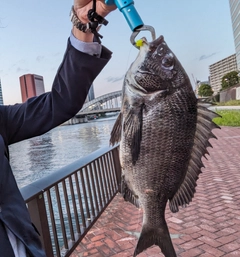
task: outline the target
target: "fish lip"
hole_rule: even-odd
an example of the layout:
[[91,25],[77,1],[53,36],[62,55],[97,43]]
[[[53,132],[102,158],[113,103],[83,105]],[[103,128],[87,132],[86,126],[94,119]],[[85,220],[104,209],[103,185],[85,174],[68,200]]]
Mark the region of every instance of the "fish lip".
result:
[[155,48],[164,42],[164,38],[161,34],[161,36],[159,36],[156,40],[152,41],[149,45],[150,48]]
[[144,36],[142,39],[143,43],[144,43],[149,46],[150,50],[152,48],[156,48],[158,46],[162,43],[164,42],[164,38],[162,35],[158,37],[158,38],[151,42],[148,42],[146,38]]

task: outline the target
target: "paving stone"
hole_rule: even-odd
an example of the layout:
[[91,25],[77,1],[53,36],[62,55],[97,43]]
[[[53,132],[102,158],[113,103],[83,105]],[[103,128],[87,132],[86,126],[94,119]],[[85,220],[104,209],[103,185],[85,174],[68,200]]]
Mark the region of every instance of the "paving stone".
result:
[[216,248],[220,246],[222,246],[220,245],[222,244],[217,241],[211,238],[204,236],[202,237],[200,237],[199,240],[211,246]]
[[218,234],[217,236],[216,233],[213,233],[206,230],[202,230],[198,232],[200,234],[204,236],[206,236],[213,239],[219,238]]
[[238,238],[238,237],[234,235],[230,235],[228,236],[222,237],[217,239],[217,241],[218,241],[222,244],[226,244],[237,240]]
[[174,217],[172,217],[167,220],[170,221],[174,223],[179,224],[183,222],[183,221]]
[[239,247],[239,243],[235,242],[231,242],[231,243],[226,244],[223,246],[219,248],[221,250],[227,253],[230,252],[238,250],[240,250]]
[[198,247],[201,248],[203,250],[205,251],[203,252],[210,254],[215,257],[218,257],[226,255],[224,254],[226,253],[217,249],[219,248],[210,245],[206,243]]
[[194,248],[189,250],[185,252],[184,252],[181,254],[179,255],[182,257],[196,257],[200,255],[202,253],[203,253],[200,249],[196,248]]
[[98,241],[106,237],[104,236],[106,235],[102,234],[97,236],[96,236],[90,239],[92,242]]
[[199,257],[216,257],[213,255],[208,253],[204,253],[204,254],[199,255]]
[[240,250],[238,251],[234,251],[225,255],[224,257],[236,257],[240,256]]

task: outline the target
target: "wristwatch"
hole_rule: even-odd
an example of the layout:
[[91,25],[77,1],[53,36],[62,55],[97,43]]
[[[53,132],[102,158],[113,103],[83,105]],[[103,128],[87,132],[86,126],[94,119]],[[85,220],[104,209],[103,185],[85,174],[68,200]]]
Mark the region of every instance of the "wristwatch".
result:
[[74,26],[81,31],[85,33],[92,33],[92,31],[90,27],[90,23],[85,23],[81,22],[76,13],[74,9],[74,6],[72,6],[70,13],[70,19]]

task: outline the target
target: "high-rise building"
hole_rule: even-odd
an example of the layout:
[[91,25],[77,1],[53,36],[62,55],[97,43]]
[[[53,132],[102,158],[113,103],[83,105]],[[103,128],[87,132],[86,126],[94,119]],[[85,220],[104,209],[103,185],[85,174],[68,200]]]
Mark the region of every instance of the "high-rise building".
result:
[[228,73],[232,71],[237,71],[237,67],[236,54],[234,54],[217,62],[209,66],[210,74],[210,84],[214,93],[215,94],[216,94],[221,90],[222,84],[222,77]]
[[237,67],[239,71],[240,69],[240,0],[229,0],[231,16],[232,24],[234,39],[236,53]]
[[85,101],[85,103],[90,101],[94,99],[95,99],[94,89],[93,84],[92,85],[89,90],[87,97]]
[[94,89],[93,84],[92,85],[89,90],[88,95],[89,101],[91,101],[91,100],[95,99]]
[[3,105],[3,97],[2,92],[1,79],[0,80],[0,105]]
[[21,93],[22,97],[22,102],[24,102],[28,99],[32,97],[41,95],[41,94],[45,93],[43,77],[38,75],[32,74],[25,74],[19,78],[20,80]]

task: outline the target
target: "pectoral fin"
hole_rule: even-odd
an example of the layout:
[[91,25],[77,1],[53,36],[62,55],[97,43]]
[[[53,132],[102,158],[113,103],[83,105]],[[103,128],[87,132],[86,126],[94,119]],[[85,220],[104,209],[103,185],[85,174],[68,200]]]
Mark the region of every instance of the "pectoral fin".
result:
[[143,104],[137,108],[135,107],[130,109],[128,113],[124,122],[124,126],[123,128],[124,132],[128,138],[131,138],[130,145],[131,152],[133,165],[135,165],[139,157],[142,137],[142,128],[143,118],[142,120],[144,104]]
[[122,113],[120,112],[118,116],[111,132],[110,142],[110,146],[111,144],[112,146],[120,142],[121,138],[122,124]]

